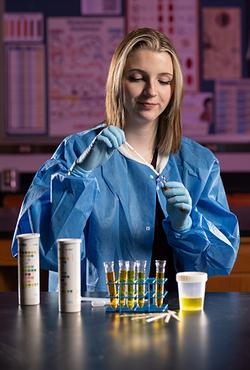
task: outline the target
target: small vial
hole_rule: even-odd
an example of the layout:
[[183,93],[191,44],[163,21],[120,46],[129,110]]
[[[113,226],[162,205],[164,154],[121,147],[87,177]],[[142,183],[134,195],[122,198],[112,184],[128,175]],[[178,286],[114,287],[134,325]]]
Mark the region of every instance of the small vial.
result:
[[156,267],[156,294],[155,305],[159,308],[161,307],[163,303],[164,285],[165,270],[166,262],[165,260],[157,260],[155,261]]
[[141,309],[144,305],[145,285],[145,274],[147,262],[146,260],[138,260],[136,261],[137,271],[137,304]]
[[128,267],[129,265],[128,272],[128,281],[127,288],[128,296],[127,305],[128,309],[132,309],[134,308],[134,304],[135,286],[135,270],[136,262],[130,261],[128,261]]
[[128,277],[129,261],[119,260],[119,274],[120,292],[120,296],[121,294],[120,301],[120,305],[122,309],[125,306],[126,288]]
[[104,262],[103,264],[105,269],[107,286],[108,286],[108,292],[110,299],[110,306],[112,309],[116,309],[118,304],[117,301],[117,291],[115,281],[114,262],[115,261],[110,261],[112,262]]
[[158,176],[156,179],[156,180],[160,185],[163,189],[164,190],[170,189],[166,187],[165,184],[167,181],[164,175],[160,175],[162,176]]

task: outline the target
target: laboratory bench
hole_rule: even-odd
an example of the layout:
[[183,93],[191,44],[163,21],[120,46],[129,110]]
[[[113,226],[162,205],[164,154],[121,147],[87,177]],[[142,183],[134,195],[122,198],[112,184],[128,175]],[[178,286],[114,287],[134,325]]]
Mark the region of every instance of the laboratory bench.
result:
[[59,370],[91,369],[112,370],[136,370],[140,369],[149,370],[157,369],[180,370],[227,370],[231,369],[244,370],[250,368],[250,293],[216,292],[208,292],[205,296],[204,311],[179,311],[178,297],[176,293],[170,293],[164,298],[169,310],[174,310],[182,321],[171,318],[167,324],[164,318],[147,323],[145,319],[133,320],[131,316],[123,317],[124,313],[106,311],[107,306],[97,307],[92,307],[90,302],[81,302],[81,312],[75,313],[60,313],[58,309],[58,293],[41,292],[41,305],[33,306],[18,306],[17,293],[11,292],[0,292],[0,369],[13,370],[50,369]]

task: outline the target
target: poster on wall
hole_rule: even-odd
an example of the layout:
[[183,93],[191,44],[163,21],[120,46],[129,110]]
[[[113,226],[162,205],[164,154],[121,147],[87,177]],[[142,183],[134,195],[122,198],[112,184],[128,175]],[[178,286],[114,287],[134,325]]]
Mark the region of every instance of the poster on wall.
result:
[[225,79],[242,78],[242,61],[241,57],[242,53],[241,46],[241,9],[237,7],[205,7],[202,9],[203,23],[203,80]]
[[223,80],[216,80],[215,83],[216,111],[215,109],[216,125],[216,132],[220,134],[237,134],[250,135],[250,107],[249,103],[250,99],[250,78],[243,78],[245,79]]
[[209,92],[199,92],[201,93],[185,94],[183,101],[182,108],[182,119],[183,135],[192,139],[194,139],[197,137],[204,137],[209,134],[214,134],[214,118],[213,109],[214,111],[213,102],[213,93]]
[[94,0],[96,1],[90,0],[81,0],[81,14],[84,15],[114,15],[121,15],[122,13],[122,0]]
[[3,14],[3,38],[4,42],[42,42],[44,37],[44,32],[43,28],[44,18],[42,13],[8,13],[9,12]]
[[129,32],[135,29],[145,27],[150,27],[161,31],[167,35],[173,44],[181,60],[185,83],[185,90],[188,92],[197,92],[200,90],[199,67],[199,0],[157,0],[153,1],[137,0],[127,0],[126,4],[127,14],[127,31]]
[[45,134],[47,130],[46,121],[46,106],[45,83],[46,79],[45,74],[45,48],[44,44],[38,43],[15,43],[14,42],[5,44],[5,118],[5,130],[8,135],[32,135]]
[[49,104],[48,110],[49,132],[49,136],[66,136],[89,128],[101,122],[105,119],[105,90],[106,82],[110,61],[115,50],[125,33],[124,28],[124,17],[85,17],[49,17],[47,25],[48,63],[48,82]]

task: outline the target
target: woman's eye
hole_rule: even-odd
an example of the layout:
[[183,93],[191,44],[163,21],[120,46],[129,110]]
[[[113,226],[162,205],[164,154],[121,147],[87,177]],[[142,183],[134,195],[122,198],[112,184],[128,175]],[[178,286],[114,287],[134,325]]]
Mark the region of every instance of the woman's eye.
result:
[[160,84],[165,85],[170,85],[171,83],[171,81],[159,81]]
[[142,78],[129,76],[130,81],[137,82],[142,80]]

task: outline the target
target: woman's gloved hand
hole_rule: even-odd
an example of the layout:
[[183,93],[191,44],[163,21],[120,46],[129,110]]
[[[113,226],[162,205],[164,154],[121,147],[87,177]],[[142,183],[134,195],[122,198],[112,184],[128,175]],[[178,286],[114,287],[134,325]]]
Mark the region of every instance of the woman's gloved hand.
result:
[[189,231],[192,225],[192,221],[189,215],[191,211],[192,207],[192,200],[187,190],[182,183],[178,182],[170,181],[164,183],[164,187],[162,189],[164,195],[167,199],[167,211],[171,221],[172,228],[176,231],[182,234],[183,233]]
[[113,153],[115,149],[116,149],[126,142],[125,136],[124,132],[120,129],[114,126],[110,125],[101,131],[95,138],[90,145],[78,159],[74,163],[70,170],[71,175],[76,176],[87,176],[94,169],[102,165],[109,160]]

